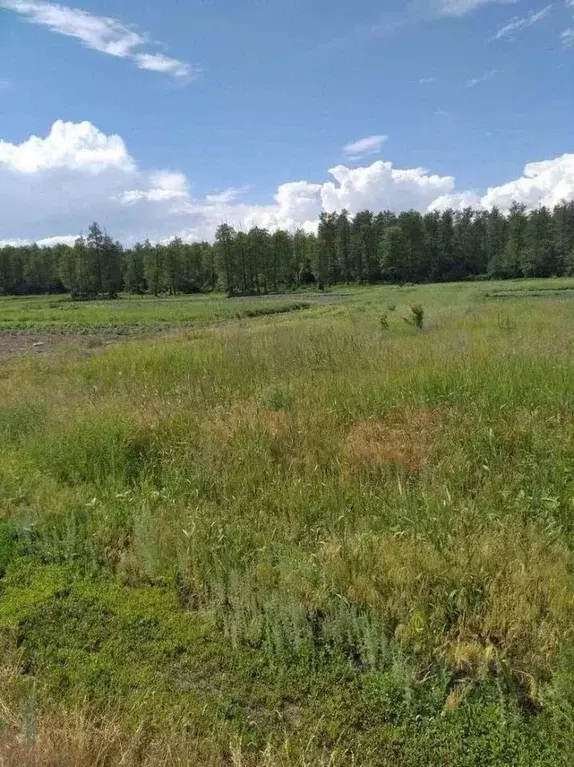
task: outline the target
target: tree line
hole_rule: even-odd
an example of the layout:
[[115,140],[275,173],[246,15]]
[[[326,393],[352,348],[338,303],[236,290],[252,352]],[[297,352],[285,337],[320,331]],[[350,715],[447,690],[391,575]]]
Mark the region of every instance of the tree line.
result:
[[488,211],[467,210],[420,213],[412,210],[396,214],[388,211],[376,214],[366,210],[352,217],[345,211],[321,214],[317,233],[279,230],[273,232],[257,227],[242,232],[226,224],[219,225],[213,242],[184,243],[179,237],[167,243],[152,244],[149,239],[126,250],[94,222],[85,237],[79,237],[73,246],[58,244],[50,247],[34,245],[0,247],[0,294],[17,295],[68,292],[76,299],[117,296],[119,292],[159,295],[224,290],[231,296],[275,292],[313,285],[321,290],[335,284],[410,283],[458,281],[466,279],[536,277],[574,275],[574,201],[561,203],[552,210],[542,207],[528,212],[523,205],[514,204],[506,216],[496,209]]

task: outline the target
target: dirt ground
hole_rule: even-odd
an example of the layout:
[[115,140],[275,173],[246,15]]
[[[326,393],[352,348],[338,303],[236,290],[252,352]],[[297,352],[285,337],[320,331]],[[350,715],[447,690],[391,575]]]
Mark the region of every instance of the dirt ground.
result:
[[89,351],[113,342],[113,337],[69,333],[45,332],[0,332],[0,358],[15,355],[44,355],[55,351],[66,344],[73,344],[75,349]]

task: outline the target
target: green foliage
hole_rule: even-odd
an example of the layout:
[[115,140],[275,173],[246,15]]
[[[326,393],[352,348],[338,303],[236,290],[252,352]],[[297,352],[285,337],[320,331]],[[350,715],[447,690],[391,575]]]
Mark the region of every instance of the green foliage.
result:
[[414,327],[419,330],[422,330],[424,326],[424,322],[425,314],[423,306],[419,304],[410,305],[410,315],[404,319],[406,322]]
[[270,231],[256,227],[244,233],[224,224],[217,229],[214,245],[206,242],[185,243],[177,237],[172,242],[151,244],[148,240],[125,251],[94,223],[85,238],[80,237],[73,247],[3,246],[0,250],[0,294],[58,293],[67,290],[77,299],[115,296],[121,290],[137,295],[148,293],[153,295],[206,292],[222,289],[231,296],[286,291],[314,284],[321,290],[330,285],[375,282],[408,283],[444,282],[483,278],[545,277],[571,274],[574,245],[574,202],[562,203],[550,211],[544,208],[526,213],[525,207],[514,203],[506,217],[500,211],[448,210],[423,214],[412,210],[399,213],[360,211],[351,219],[346,211],[321,214],[317,236],[299,230],[293,234],[283,230]]

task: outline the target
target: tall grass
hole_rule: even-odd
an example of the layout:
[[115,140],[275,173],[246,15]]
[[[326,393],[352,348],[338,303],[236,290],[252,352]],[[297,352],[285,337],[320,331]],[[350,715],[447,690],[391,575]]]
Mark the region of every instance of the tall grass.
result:
[[[568,337],[574,306],[562,299],[517,299],[505,305],[483,301],[473,285],[449,307],[455,286],[416,288],[428,324],[423,334],[401,322],[401,312],[413,299],[412,290],[393,289],[399,310],[381,335],[379,309],[391,290],[368,291],[308,318],[298,315],[109,348],[87,359],[59,357],[8,361],[0,378],[0,572],[5,572],[0,599],[0,635],[24,672],[3,684],[20,712],[33,679],[40,722],[62,716],[61,700],[74,715],[42,730],[37,765],[88,763],[109,725],[105,712],[115,700],[114,733],[101,764],[337,764],[562,764],[572,743],[573,555],[574,358]],[[181,743],[205,743],[218,731],[212,750],[184,761]],[[92,755],[55,762],[54,749],[72,753],[79,743]],[[33,759],[9,737],[8,758]],[[167,730],[170,719],[189,722],[181,736]],[[138,751],[139,726],[146,728],[147,754]],[[8,720],[7,736],[22,726]]]

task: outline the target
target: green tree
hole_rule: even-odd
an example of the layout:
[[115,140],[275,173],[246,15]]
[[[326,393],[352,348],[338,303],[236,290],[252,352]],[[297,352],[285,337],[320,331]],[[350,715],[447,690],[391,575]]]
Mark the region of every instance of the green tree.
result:
[[216,229],[215,242],[217,265],[222,287],[230,297],[237,294],[239,289],[239,284],[237,270],[235,241],[235,232],[233,228],[226,224],[222,224]]
[[548,277],[556,274],[558,265],[554,234],[554,223],[552,215],[546,207],[542,207],[530,213],[526,230],[526,245],[521,265],[523,276],[528,277]]
[[277,287],[286,288],[293,288],[297,283],[297,270],[294,256],[294,252],[292,238],[287,231],[279,229],[274,232],[271,238],[271,246],[274,254],[273,259],[276,265],[277,277]]
[[153,295],[157,296],[166,290],[167,284],[165,272],[165,267],[164,248],[158,244],[153,246],[147,238],[142,247],[144,264],[144,273],[148,289]]
[[522,273],[522,265],[525,259],[525,252],[527,240],[527,232],[528,218],[526,214],[524,205],[514,204],[509,212],[507,224],[507,235],[506,242],[502,251],[497,251],[488,264],[488,273],[491,277],[506,279],[519,277]]
[[319,289],[323,290],[330,284],[332,277],[336,270],[337,251],[336,250],[336,214],[332,214],[324,212],[320,215],[317,239],[317,246],[315,256],[314,272]]
[[130,293],[142,295],[146,289],[145,270],[144,265],[145,249],[139,242],[131,250],[126,252],[125,257],[125,290]]
[[297,266],[297,285],[307,285],[313,283],[315,279],[313,271],[313,264],[315,261],[315,255],[316,239],[314,235],[305,233],[302,229],[298,229],[295,233],[293,239],[293,244],[294,256]]
[[557,274],[564,274],[569,260],[570,255],[574,249],[574,201],[569,202],[565,202],[555,207],[553,214],[554,224],[554,243],[556,254],[556,262]]
[[430,266],[426,244],[424,224],[423,218],[419,212],[412,210],[400,214],[397,222],[403,233],[406,243],[405,262],[403,266],[403,279],[407,282],[422,282],[429,278]]
[[494,264],[502,260],[506,244],[507,236],[507,223],[506,219],[496,207],[487,213],[485,238],[486,260],[487,265]]
[[440,215],[438,233],[438,267],[436,277],[437,281],[448,281],[456,277],[456,246],[455,237],[454,214],[451,209],[445,211]]
[[341,280],[346,284],[354,280],[353,271],[351,263],[351,228],[347,210],[343,209],[337,217],[336,222],[335,240],[336,256],[340,271]]
[[397,225],[395,226],[387,227],[380,244],[381,273],[384,280],[393,283],[404,283],[408,275],[409,267],[409,243],[401,226]]
[[181,287],[183,268],[183,243],[181,239],[176,237],[167,244],[163,246],[164,264],[164,272],[167,289],[170,295],[175,295],[180,291]]
[[376,282],[381,278],[378,251],[377,231],[373,215],[370,211],[361,211],[354,217],[351,227],[351,258],[354,265],[354,271],[357,276],[357,281],[361,283],[368,282]]
[[425,213],[423,219],[425,238],[425,246],[428,262],[428,280],[431,282],[438,282],[440,278],[440,271],[441,267],[440,258],[440,213],[436,211]]

